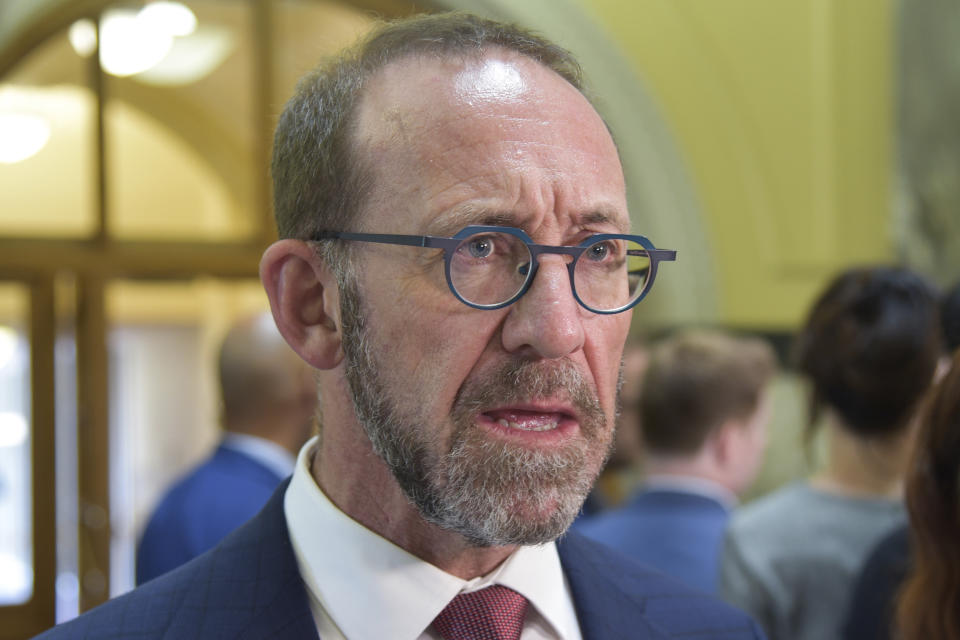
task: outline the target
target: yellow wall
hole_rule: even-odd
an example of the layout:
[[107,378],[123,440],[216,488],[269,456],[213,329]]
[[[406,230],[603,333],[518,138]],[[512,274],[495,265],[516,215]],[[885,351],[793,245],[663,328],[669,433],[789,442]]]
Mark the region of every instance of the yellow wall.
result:
[[892,163],[892,8],[890,0],[777,0],[579,0],[613,36],[644,81],[677,140],[701,204],[714,261],[721,323],[750,328],[790,329],[796,326],[827,277],[847,264],[892,259],[890,198]]
[[[621,49],[674,138],[698,205],[684,209],[704,218],[692,225],[668,197],[654,197],[652,186],[673,179],[673,166],[657,148],[650,149],[639,166],[631,166],[633,186],[648,199],[643,226],[661,246],[680,249],[679,262],[663,272],[661,286],[644,309],[658,324],[700,320],[756,329],[792,329],[799,323],[811,299],[832,273],[849,263],[884,260],[892,258],[891,227],[893,0],[524,0],[484,0],[483,6],[503,5],[502,17],[523,19],[555,38],[590,31],[590,25],[570,18],[574,6],[594,16],[614,46]],[[447,0],[442,4],[477,10],[480,3],[470,0]],[[624,134],[623,113],[613,113],[620,130]],[[43,0],[46,4],[68,6],[69,0]],[[662,301],[660,316],[649,312]],[[10,32],[0,28],[0,45]],[[626,112],[641,121],[645,114]],[[672,225],[660,222],[673,214]]]

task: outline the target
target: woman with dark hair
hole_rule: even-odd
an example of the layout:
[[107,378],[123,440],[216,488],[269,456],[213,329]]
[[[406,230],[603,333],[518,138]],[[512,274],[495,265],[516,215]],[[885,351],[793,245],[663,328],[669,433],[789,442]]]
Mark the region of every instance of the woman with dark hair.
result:
[[948,372],[931,399],[917,437],[916,450],[907,480],[907,505],[909,511],[913,561],[913,568],[902,590],[897,610],[897,623],[903,640],[960,640],[960,351],[958,351]]
[[[905,524],[879,543],[871,553],[856,583],[844,632],[845,640],[885,640],[893,636],[896,596],[910,569],[911,535],[922,550],[917,553],[916,574],[906,589],[900,606],[899,625],[905,639],[960,639],[960,561],[957,543],[960,538],[960,523],[958,519],[958,467],[960,463],[960,295],[959,282],[943,296],[940,307],[944,344],[948,353],[954,353],[952,368],[931,399],[916,441],[916,450],[907,480],[907,501],[914,534]],[[938,464],[942,473],[932,475]],[[944,590],[947,584],[953,591]]]
[[901,496],[912,425],[918,403],[931,383],[941,351],[936,291],[926,281],[904,268],[870,267],[847,270],[833,281],[815,303],[796,343],[797,368],[810,385],[810,417],[807,433],[809,439],[821,425],[826,427],[827,460],[824,469],[805,481],[785,487],[743,508],[735,515],[728,532],[722,565],[721,594],[756,617],[772,640],[822,640],[839,636],[853,581],[867,553],[878,540],[906,520]]

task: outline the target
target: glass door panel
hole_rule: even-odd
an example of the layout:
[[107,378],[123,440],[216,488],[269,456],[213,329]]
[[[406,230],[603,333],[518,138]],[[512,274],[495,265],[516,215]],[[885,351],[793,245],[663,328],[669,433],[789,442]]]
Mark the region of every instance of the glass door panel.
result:
[[268,302],[259,281],[200,278],[192,281],[158,282],[115,281],[106,288],[110,380],[111,452],[111,591],[113,596],[134,587],[134,562],[136,543],[157,501],[172,482],[209,454],[219,439],[219,399],[215,364],[220,341],[227,328],[239,317],[268,310]]
[[[0,209],[0,236],[61,237],[75,238],[94,235],[98,224],[96,198],[95,95],[87,85],[87,61],[70,45],[67,29],[37,47],[3,78],[0,86],[0,191],[3,195],[3,205]],[[54,180],[57,188],[49,188]]]
[[33,594],[34,575],[32,538],[33,532],[31,442],[29,310],[29,294],[24,285],[0,283],[0,607],[27,603]]

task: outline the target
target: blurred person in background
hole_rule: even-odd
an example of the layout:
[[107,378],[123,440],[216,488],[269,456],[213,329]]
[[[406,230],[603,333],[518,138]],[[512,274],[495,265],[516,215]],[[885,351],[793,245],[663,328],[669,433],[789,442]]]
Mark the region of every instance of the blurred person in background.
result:
[[960,640],[960,351],[957,351],[950,369],[933,394],[917,437],[916,452],[907,480],[906,496],[910,519],[913,565],[899,598],[897,609],[898,637],[904,640]]
[[641,434],[645,482],[624,507],[581,521],[578,531],[625,553],[695,588],[716,593],[720,551],[729,515],[739,496],[752,482],[762,461],[770,412],[767,389],[775,369],[775,355],[768,344],[759,339],[739,338],[715,331],[685,331],[654,346],[638,397],[633,424],[623,423],[621,427]]
[[960,281],[957,281],[954,285],[947,290],[944,295],[941,302],[940,311],[943,335],[946,347],[951,353],[960,347]]
[[[903,525],[887,536],[874,548],[857,579],[844,632],[846,640],[885,640],[892,637],[897,595],[910,569],[911,528],[916,529],[915,538],[943,536],[943,530],[935,528],[925,533],[927,526],[935,526],[944,516],[934,514],[934,520],[927,522],[927,510],[936,511],[939,507],[931,501],[939,500],[957,516],[956,492],[952,499],[943,492],[945,488],[923,473],[921,468],[935,453],[925,448],[946,442],[948,424],[933,425],[928,423],[933,416],[929,411],[928,418],[921,428],[911,472],[915,486],[911,488],[908,476],[907,500],[912,519],[921,517],[910,526]],[[945,351],[942,360],[944,373],[950,367],[951,355],[960,351],[960,281],[946,292],[941,301],[940,313]],[[904,606],[904,615],[918,615],[917,625],[901,623],[901,629],[913,629],[911,638],[960,638],[957,618],[953,620],[953,635],[916,635],[929,618],[923,605],[916,596],[912,603]],[[954,519],[951,544],[944,547],[942,558],[949,570],[960,573],[960,561],[948,562],[957,555],[957,525]],[[946,464],[952,464],[955,479],[958,449],[943,451]],[[940,398],[950,392],[960,398],[960,386],[954,383],[952,387],[939,389]],[[930,565],[930,557],[920,558],[928,566],[919,568],[934,576],[942,575]],[[954,412],[952,429],[960,429],[960,417]],[[915,586],[914,594],[926,593],[925,587]],[[943,434],[934,433],[935,428],[943,430]],[[939,603],[939,598],[932,598],[931,603]],[[955,432],[953,446],[958,447]],[[926,499],[920,491],[929,491]],[[955,598],[953,605],[955,612],[958,603]],[[953,584],[954,594],[960,585]],[[952,375],[957,375],[955,362]]]
[[798,370],[809,380],[811,389],[809,438],[821,423],[826,423],[828,452],[825,468],[809,479],[779,490],[741,509],[732,519],[725,546],[721,574],[721,595],[754,615],[772,639],[821,640],[839,637],[854,579],[867,553],[878,540],[906,520],[901,496],[917,405],[932,382],[941,350],[936,290],[922,278],[906,269],[879,266],[849,269],[834,279],[815,303],[797,341]]
[[259,511],[282,480],[293,473],[295,454],[312,433],[317,402],[316,388],[309,368],[284,341],[268,312],[240,320],[228,331],[220,347],[218,367],[222,406],[223,437],[213,455],[170,487],[149,519],[137,549],[136,580],[141,584],[173,569],[212,547],[224,537]]

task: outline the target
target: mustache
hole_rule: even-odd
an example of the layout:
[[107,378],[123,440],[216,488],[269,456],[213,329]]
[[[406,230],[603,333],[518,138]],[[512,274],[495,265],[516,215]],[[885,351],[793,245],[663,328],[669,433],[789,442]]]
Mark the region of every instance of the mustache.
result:
[[602,428],[607,420],[596,392],[573,362],[565,360],[555,362],[510,360],[478,378],[463,385],[454,401],[453,416],[457,422],[470,420],[477,413],[498,405],[523,402],[548,397],[566,401],[573,405],[585,435]]

